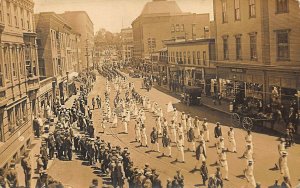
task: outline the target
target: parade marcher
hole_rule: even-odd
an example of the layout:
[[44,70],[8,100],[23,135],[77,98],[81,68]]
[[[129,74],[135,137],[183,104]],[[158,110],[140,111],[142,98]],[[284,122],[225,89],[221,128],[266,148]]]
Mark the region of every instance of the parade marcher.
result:
[[176,171],[176,176],[175,176],[178,182],[180,188],[183,188],[184,186],[184,177],[180,169]]
[[167,128],[165,127],[164,126],[162,140],[162,144],[164,149],[163,150],[162,156],[165,156],[166,148],[168,151],[168,155],[166,156],[171,157],[171,147],[170,143],[171,145],[171,140],[167,131]]
[[105,134],[106,130],[107,119],[105,118],[103,118],[101,122],[101,126],[100,126],[102,129],[102,133]]
[[292,186],[290,180],[287,176],[284,176],[283,178],[283,182],[281,183],[281,187],[279,188],[292,188]]
[[186,115],[185,112],[182,112],[181,119],[181,124],[182,124],[185,131],[186,131],[187,123],[186,119]]
[[178,160],[178,156],[180,153],[181,157],[181,162],[184,163],[185,163],[184,150],[184,143],[182,137],[183,136],[179,136],[179,139],[177,141],[177,150],[178,148],[177,156],[175,161],[177,162]]
[[223,179],[222,174],[220,168],[220,167],[215,168],[217,169],[215,176],[216,182],[216,187],[217,187],[221,186],[219,187],[223,188]]
[[219,153],[220,166],[224,169],[225,173],[225,178],[223,179],[228,180],[228,164],[226,155],[226,151],[224,148],[220,154]]
[[147,137],[145,124],[142,124],[141,127],[141,146],[149,147],[148,146]]
[[89,188],[99,188],[98,185],[99,184],[97,179],[93,179],[91,185],[90,184]]
[[236,149],[236,145],[235,136],[234,132],[233,127],[230,127],[230,130],[228,132],[228,140],[230,145],[231,151],[231,152],[235,153],[237,152]]
[[214,129],[214,133],[216,140],[216,142],[218,142],[220,137],[222,137],[222,132],[221,127],[219,121],[218,123],[217,121],[216,126]]
[[202,129],[204,133],[205,137],[205,141],[208,142],[210,141],[210,136],[208,126],[207,118],[204,118],[202,126]]
[[172,136],[172,140],[171,138],[172,142],[175,142],[176,144],[177,140],[176,127],[175,121],[174,123],[174,120],[172,120],[170,126],[170,128],[171,132],[170,132]]
[[95,98],[92,98],[92,102],[93,110],[95,109],[96,101],[95,103]]
[[198,164],[203,163],[201,162],[206,161],[206,151],[203,145],[203,141],[200,141],[200,143],[197,147],[196,152],[196,158],[197,162],[196,160],[195,171],[197,168]]
[[208,169],[206,163],[206,161],[202,161],[202,166],[200,168],[200,172],[202,179],[204,187],[205,185],[206,187],[206,182],[208,179]]
[[249,144],[248,143],[246,149],[241,158],[245,158],[247,161],[247,165],[249,160],[253,160],[253,150],[251,145]]
[[[153,151],[160,152],[159,147],[158,136],[158,132],[154,126],[153,129],[150,135],[151,143],[151,150],[149,151],[155,152]],[[155,147],[156,144],[156,150],[154,149]]]
[[113,111],[112,118],[113,116],[112,127],[115,128],[116,128],[118,123],[118,117],[116,113],[114,112]]
[[188,139],[189,145],[188,150],[194,152],[196,151],[195,142],[195,135],[194,130],[191,126],[190,129],[188,131],[187,136],[188,134]]
[[247,134],[245,137],[246,144],[250,144],[252,149],[253,149],[253,140],[252,135],[250,129],[249,131],[248,129]]
[[128,124],[126,120],[126,116],[123,116],[122,120],[124,129],[123,133],[126,134],[128,134]]
[[288,177],[290,180],[290,175],[287,161],[287,157],[288,153],[285,151],[283,151],[281,157],[279,159],[279,166],[280,172],[284,177]]
[[141,130],[140,121],[137,120],[135,126],[135,138],[136,142],[139,142],[140,144],[141,140]]
[[255,188],[256,186],[256,184],[253,172],[254,164],[253,166],[253,162],[254,161],[250,160],[249,159],[248,164],[245,170],[244,171],[244,175],[247,180],[251,186]]
[[162,133],[162,130],[161,119],[162,118],[158,117],[156,119],[156,127],[158,131],[158,132],[161,136]]
[[99,109],[101,109],[101,99],[99,95],[98,94],[96,99],[98,108]]

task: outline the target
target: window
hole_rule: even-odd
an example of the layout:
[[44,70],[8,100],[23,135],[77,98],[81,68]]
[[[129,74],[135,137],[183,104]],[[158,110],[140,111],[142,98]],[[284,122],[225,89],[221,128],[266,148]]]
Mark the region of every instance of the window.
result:
[[278,60],[289,60],[289,40],[288,31],[286,30],[282,30],[284,31],[278,31],[277,34],[277,56]]
[[179,53],[180,58],[180,62],[182,65],[182,52]]
[[184,32],[184,24],[181,24],[181,32]]
[[228,60],[229,58],[228,43],[228,38],[226,37],[224,38],[223,39],[223,49],[224,57],[223,55],[224,59],[224,60]]
[[223,23],[227,23],[228,22],[227,13],[227,0],[222,0],[222,19]]
[[250,35],[250,59],[253,60],[257,60],[257,49],[256,42],[257,38],[256,40],[256,35],[254,34],[252,35]]
[[256,16],[256,13],[255,0],[249,0],[249,17],[251,18]]
[[21,21],[21,27],[24,28],[25,28],[24,19],[24,10],[22,7],[20,11],[21,17],[20,15],[21,19],[20,18]]
[[196,64],[196,53],[197,52],[193,51],[193,64]]
[[179,61],[179,54],[180,53],[176,52],[176,63],[180,62]]
[[184,59],[184,64],[186,64],[186,52],[183,52],[183,59],[184,57],[183,61]]
[[30,13],[31,12],[27,11],[27,28],[30,32],[31,29],[30,20]]
[[11,25],[12,24],[11,21],[12,23],[11,16],[11,7],[10,9],[11,6],[9,2],[7,1],[6,0],[7,12],[7,16],[8,24]]
[[15,51],[16,53],[15,48],[12,48],[12,67],[13,71],[12,69],[13,73],[13,77],[16,77],[17,75],[16,71],[17,67],[16,66],[16,55]]
[[17,28],[19,26],[18,21],[18,13],[17,6],[14,6],[14,22],[16,23],[14,23]]
[[176,24],[176,32],[179,32],[180,31],[180,27],[179,24]]
[[188,64],[192,63],[191,62],[191,56],[190,51],[187,52],[188,60]]
[[[2,8],[3,5],[2,0],[0,0],[0,21],[3,22],[4,21],[3,18],[3,6]],[[0,139],[0,141],[1,141],[1,140]]]
[[240,0],[234,0],[234,5],[235,13],[234,11],[235,16],[235,20],[240,20]]
[[288,0],[276,0],[276,9],[277,7],[276,13],[287,13],[288,11]]
[[197,51],[197,64],[200,65],[200,51]]
[[241,44],[241,36],[239,35],[237,36],[236,37],[236,58],[237,60],[241,60],[242,58],[242,54],[241,47],[242,49]]
[[4,128],[3,123],[4,125],[3,118],[3,113],[0,113],[0,142],[3,142],[4,141],[3,137],[2,133],[3,135],[3,126]]

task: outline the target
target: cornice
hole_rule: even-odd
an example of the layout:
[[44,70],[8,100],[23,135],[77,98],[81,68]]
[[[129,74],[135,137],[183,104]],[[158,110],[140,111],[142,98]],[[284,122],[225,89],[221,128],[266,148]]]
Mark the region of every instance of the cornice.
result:
[[28,10],[33,11],[34,7],[34,2],[31,0],[9,0],[10,3],[16,4],[23,8]]

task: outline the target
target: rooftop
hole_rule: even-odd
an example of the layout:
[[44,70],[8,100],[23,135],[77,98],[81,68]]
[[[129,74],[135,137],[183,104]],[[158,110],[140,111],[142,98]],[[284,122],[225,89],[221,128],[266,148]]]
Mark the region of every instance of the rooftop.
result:
[[181,14],[183,13],[175,1],[161,0],[153,0],[152,2],[148,2],[144,7],[140,15],[140,16],[156,14],[170,14],[172,15],[177,14]]

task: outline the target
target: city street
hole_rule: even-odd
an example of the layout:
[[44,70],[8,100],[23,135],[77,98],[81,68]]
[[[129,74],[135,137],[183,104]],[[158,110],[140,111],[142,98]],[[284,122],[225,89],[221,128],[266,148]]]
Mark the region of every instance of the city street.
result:
[[[120,118],[118,122],[118,128],[107,128],[106,134],[101,134],[100,121],[102,118],[102,111],[96,108],[93,113],[93,118],[97,133],[102,139],[115,145],[119,145],[123,148],[128,147],[135,165],[143,167],[145,163],[149,163],[151,167],[157,169],[165,186],[167,178],[172,178],[175,174],[177,169],[181,169],[185,177],[185,183],[186,187],[201,187],[202,181],[199,171],[192,172],[196,161],[194,153],[185,151],[186,164],[174,162],[177,151],[175,144],[172,148],[172,158],[157,158],[161,155],[155,152],[149,153],[145,153],[149,148],[143,147],[139,147],[139,143],[135,143],[134,126],[134,119],[129,124],[129,135],[121,134],[123,129]],[[263,188],[273,185],[276,180],[282,181],[282,176],[278,170],[272,170],[279,158],[277,149],[278,141],[277,137],[257,133],[253,133],[254,155],[254,172],[255,180],[261,183]],[[136,90],[141,94],[150,98],[150,100],[155,101],[163,107],[164,113],[169,121],[172,114],[166,112],[167,108],[167,103],[171,101],[179,111],[184,111],[191,114],[192,116],[196,115],[202,118],[207,117],[210,123],[209,126],[210,134],[213,135],[213,130],[215,126],[215,122],[219,121],[223,124],[222,131],[225,138],[225,148],[228,143],[227,135],[228,127],[230,123],[229,118],[218,112],[210,110],[204,107],[187,107],[179,102],[176,98],[170,96],[155,89],[153,89],[149,92],[141,88],[141,79],[134,79],[130,78],[130,81],[134,82]],[[92,168],[87,166],[81,165],[81,161],[76,159],[71,162],[55,161],[49,171],[50,175],[62,182],[73,187],[83,187],[87,185],[95,175]],[[237,153],[233,153],[227,152],[227,157],[229,168],[229,181],[225,181],[225,187],[252,187],[247,184],[246,180],[241,178],[243,174],[243,170],[246,166],[246,159],[239,159],[242,155],[245,149],[245,142],[244,138],[246,133],[243,129],[235,129],[235,136],[237,144]],[[300,160],[296,160],[300,154],[300,146],[296,145],[288,150],[288,163],[290,170],[292,184],[296,185],[300,176]],[[207,163],[209,167],[209,174],[215,173],[215,167],[213,164],[217,159],[216,150],[214,147],[214,138],[207,144]],[[98,76],[93,90],[89,96],[89,104],[94,96],[100,95],[103,99],[105,81],[103,77]],[[155,120],[151,113],[147,113],[146,125],[149,141],[149,136],[153,126],[155,126]],[[112,101],[115,95],[113,90],[110,96]],[[162,147],[160,138],[160,147]],[[107,178],[102,179],[105,182]]]

